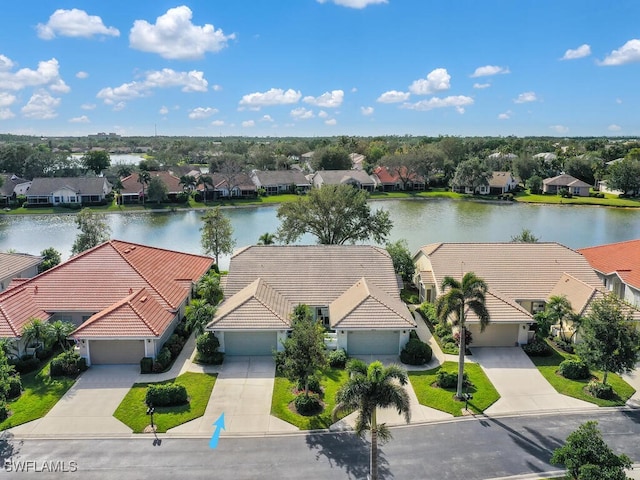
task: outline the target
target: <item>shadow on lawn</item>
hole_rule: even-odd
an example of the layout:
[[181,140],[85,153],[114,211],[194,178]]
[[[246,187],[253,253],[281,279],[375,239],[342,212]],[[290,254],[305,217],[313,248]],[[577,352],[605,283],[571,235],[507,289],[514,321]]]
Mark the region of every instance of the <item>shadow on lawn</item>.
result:
[[[360,479],[369,476],[370,448],[369,443],[353,433],[312,433],[306,436],[306,442],[309,449],[315,451],[316,460],[320,461],[320,457],[325,457],[331,467],[341,469],[351,478]],[[379,478],[384,479],[394,478],[389,468],[389,464],[380,448],[379,451],[378,465],[379,469]]]
[[21,441],[16,444],[16,442],[13,438],[13,434],[5,431],[0,436],[0,462],[4,465],[15,455],[19,455],[20,451],[19,447],[22,443]]

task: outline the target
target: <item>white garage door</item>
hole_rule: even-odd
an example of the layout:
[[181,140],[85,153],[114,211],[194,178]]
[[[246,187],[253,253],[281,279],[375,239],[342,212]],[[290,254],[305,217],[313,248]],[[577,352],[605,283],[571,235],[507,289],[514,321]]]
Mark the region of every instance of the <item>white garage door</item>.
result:
[[273,351],[277,349],[277,331],[268,332],[225,332],[224,337],[225,355],[272,355]]
[[92,364],[137,364],[145,355],[144,344],[144,340],[94,340],[90,342],[90,355]]
[[506,346],[514,346],[518,339],[518,331],[519,325],[515,324],[500,325],[491,323],[485,328],[484,332],[480,333],[479,325],[475,324],[467,325],[472,335],[472,340],[471,347]]
[[348,333],[347,344],[347,350],[350,355],[366,355],[370,354],[385,355],[399,355],[399,331],[352,331]]

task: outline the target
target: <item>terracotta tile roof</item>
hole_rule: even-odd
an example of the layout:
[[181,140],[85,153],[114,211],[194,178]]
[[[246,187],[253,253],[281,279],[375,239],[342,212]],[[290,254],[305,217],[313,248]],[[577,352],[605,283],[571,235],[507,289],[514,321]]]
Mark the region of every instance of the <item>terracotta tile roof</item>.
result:
[[72,338],[137,338],[160,337],[174,318],[175,314],[167,310],[150,295],[148,291],[143,288],[128,296],[121,301],[94,315],[86,321],[71,334]]
[[35,266],[40,264],[43,259],[39,256],[17,253],[8,253],[0,252],[0,279],[9,278]]
[[33,318],[37,318],[43,320],[47,320],[51,315],[36,304],[31,293],[24,287],[18,287],[7,291],[3,292],[0,304],[0,338],[15,338],[21,336],[24,327]]
[[[157,177],[161,179],[167,188],[167,193],[180,193],[184,190],[182,185],[180,185],[180,179],[169,172],[163,171],[150,171],[150,178]],[[123,186],[121,193],[124,194],[142,194],[142,184],[138,182],[139,175],[136,173],[122,179],[121,182]],[[144,187],[146,192],[148,185]]]
[[640,239],[580,249],[577,251],[584,256],[594,269],[605,275],[609,275],[615,272],[621,279],[625,283],[637,289],[640,289]]
[[[373,172],[383,184],[394,184],[400,180],[400,175],[396,172],[391,172],[388,167],[382,166],[378,166]],[[424,179],[416,173],[409,174],[409,180],[416,182],[424,182]],[[406,176],[406,167],[401,167],[400,171]]]
[[[191,283],[201,278],[213,264],[213,258],[173,251],[117,240],[111,240],[86,251],[39,275],[23,282],[10,290],[0,293],[0,311],[10,301],[9,293],[18,288],[22,289],[37,308],[45,312],[71,312],[98,313],[121,301],[132,293],[144,289],[164,309],[174,314],[190,292]],[[27,320],[21,315],[4,320],[21,325]],[[0,329],[9,327],[0,325]]]

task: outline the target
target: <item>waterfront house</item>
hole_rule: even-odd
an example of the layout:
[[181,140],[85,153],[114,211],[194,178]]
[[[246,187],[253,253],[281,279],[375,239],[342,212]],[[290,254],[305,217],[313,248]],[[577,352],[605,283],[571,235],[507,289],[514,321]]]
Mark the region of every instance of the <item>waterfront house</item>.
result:
[[10,253],[0,252],[0,292],[6,289],[13,279],[20,279],[29,278],[37,275],[39,265],[43,262],[43,257],[20,253]]
[[267,195],[274,195],[284,193],[295,193],[299,191],[304,192],[310,190],[311,184],[302,172],[298,170],[281,170],[269,171],[253,170],[250,176],[253,182],[259,190],[263,188]]
[[375,191],[376,181],[363,170],[320,170],[311,175],[310,180],[314,187],[321,187],[324,185],[341,185],[346,184],[371,192]]
[[566,189],[571,195],[587,197],[589,196],[591,185],[567,174],[562,174],[551,178],[547,178],[543,180],[543,193],[548,194],[559,194],[561,190]]
[[13,174],[4,174],[0,176],[2,180],[0,188],[0,204],[9,204],[13,202],[18,195],[26,195],[31,185],[31,181],[17,176]]
[[112,191],[112,186],[105,177],[40,177],[34,179],[26,194],[28,205],[48,206],[52,205],[71,204],[87,205],[104,203],[108,194]]

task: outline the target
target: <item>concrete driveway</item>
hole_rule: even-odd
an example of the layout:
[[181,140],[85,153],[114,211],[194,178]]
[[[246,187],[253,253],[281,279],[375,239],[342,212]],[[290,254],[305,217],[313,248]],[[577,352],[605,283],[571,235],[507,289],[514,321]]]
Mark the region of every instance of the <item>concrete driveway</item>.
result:
[[596,405],[557,393],[555,389],[549,384],[521,348],[513,347],[487,347],[483,348],[472,348],[472,357],[482,368],[501,396],[499,400],[485,411],[487,415],[506,413],[523,413],[537,411],[550,411],[554,410],[598,408]]
[[10,429],[15,435],[49,436],[108,435],[132,434],[131,429],[112,416],[114,412],[139,375],[139,365],[95,365],[82,374],[75,383],[45,417]]
[[222,412],[225,416],[225,431],[221,434],[238,434],[286,432],[294,432],[299,430],[290,424],[270,415],[271,403],[274,384],[275,364],[272,358],[268,356],[226,356],[223,365],[218,368],[218,376],[207,407],[204,416],[170,430],[168,433],[207,435],[212,434],[214,429],[213,424],[219,417]]

